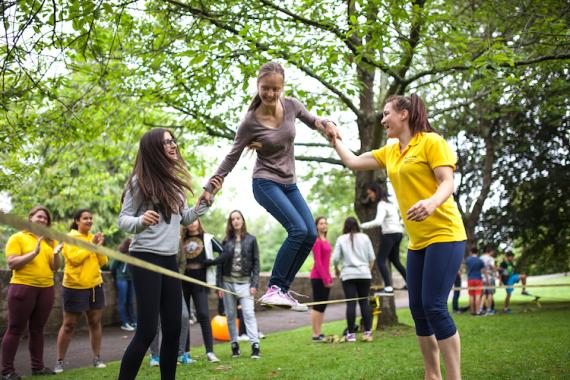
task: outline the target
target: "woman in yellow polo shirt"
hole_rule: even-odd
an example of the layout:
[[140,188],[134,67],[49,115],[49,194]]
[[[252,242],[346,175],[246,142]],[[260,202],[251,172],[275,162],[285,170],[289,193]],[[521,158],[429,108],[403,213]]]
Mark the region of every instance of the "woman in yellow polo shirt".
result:
[[[103,368],[107,366],[100,360],[100,351],[102,332],[101,319],[105,301],[103,287],[103,281],[100,268],[108,263],[108,257],[85,249],[66,244],[63,251],[65,262],[62,297],[64,313],[62,326],[59,331],[57,342],[57,361],[54,371],[60,374],[64,369],[64,360],[73,332],[83,313],[86,314],[93,353],[93,365],[97,368]],[[104,240],[103,234],[99,232],[94,234],[90,233],[93,222],[92,213],[87,209],[80,209],[75,214],[68,235],[98,245],[102,245]]]
[[447,378],[460,379],[460,340],[454,323],[448,312],[447,299],[464,254],[466,235],[460,214],[452,195],[454,187],[453,174],[456,163],[456,157],[444,139],[436,133],[429,123],[423,102],[416,94],[409,96],[391,96],[384,107],[382,123],[389,138],[397,138],[397,142],[357,156],[344,146],[341,140],[336,141],[335,148],[342,160],[349,168],[357,170],[371,170],[385,168],[395,191],[401,213],[404,217],[404,223],[410,239],[407,258],[409,305],[415,322],[419,345],[423,355],[426,378],[440,378],[439,353],[443,354]]
[[[63,245],[56,245],[56,242],[25,230],[10,236],[6,246],[6,253],[8,266],[12,271],[12,276],[8,290],[7,298],[8,308],[8,327],[2,340],[2,379],[20,379],[15,371],[14,360],[21,336],[27,326],[29,330],[29,348],[33,375],[44,375],[55,374],[52,370],[44,366],[43,357],[44,338],[43,330],[52,309],[54,301],[54,273],[60,266],[60,259],[59,254]],[[40,206],[35,206],[29,213],[29,221],[47,227],[51,226],[51,216],[47,208]]]

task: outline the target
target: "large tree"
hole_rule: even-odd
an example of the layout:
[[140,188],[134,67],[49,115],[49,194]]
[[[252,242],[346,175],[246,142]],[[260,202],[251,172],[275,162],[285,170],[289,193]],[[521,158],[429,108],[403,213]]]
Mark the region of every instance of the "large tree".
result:
[[[2,63],[2,106],[7,115],[3,123],[3,155],[9,158],[3,166],[4,183],[13,189],[17,183],[9,173],[26,170],[15,135],[24,137],[23,142],[63,135],[65,143],[86,128],[97,136],[100,120],[91,129],[89,111],[93,104],[82,101],[88,91],[78,91],[65,98],[56,89],[75,85],[49,69],[54,65],[65,65],[64,73],[71,73],[86,65],[91,67],[91,82],[118,96],[105,103],[120,110],[130,98],[134,104],[126,109],[135,113],[137,103],[161,112],[160,117],[146,117],[146,112],[138,112],[139,122],[146,125],[166,125],[190,133],[202,132],[208,135],[232,139],[245,103],[251,95],[248,91],[249,82],[262,62],[273,59],[284,62],[288,70],[289,93],[300,98],[313,112],[341,114],[341,127],[348,136],[352,130],[358,141],[356,152],[364,152],[384,145],[384,134],[379,125],[383,103],[389,95],[420,92],[428,103],[438,131],[458,145],[461,162],[467,163],[461,178],[470,179],[468,191],[462,191],[464,219],[471,241],[485,202],[498,178],[493,169],[496,156],[493,135],[500,120],[480,116],[489,113],[503,115],[505,108],[501,92],[510,93],[508,78],[529,68],[568,61],[566,37],[569,5],[563,1],[468,1],[342,1],[200,0],[133,1],[129,2],[61,0],[50,2],[25,0],[2,3],[5,29],[4,49],[7,53]],[[370,181],[385,181],[384,171],[355,172],[354,207],[359,218],[367,220],[374,216],[374,208],[364,203],[364,185]],[[299,141],[298,160],[340,164],[333,154],[323,154],[323,143]],[[85,110],[85,117],[71,126],[56,120],[52,125],[59,127],[42,131],[35,116],[46,107],[60,110],[66,122],[74,119],[79,109]],[[37,105],[28,118],[22,108],[29,104]],[[384,315],[387,321],[394,320],[393,305]],[[465,140],[478,149],[460,149]]]

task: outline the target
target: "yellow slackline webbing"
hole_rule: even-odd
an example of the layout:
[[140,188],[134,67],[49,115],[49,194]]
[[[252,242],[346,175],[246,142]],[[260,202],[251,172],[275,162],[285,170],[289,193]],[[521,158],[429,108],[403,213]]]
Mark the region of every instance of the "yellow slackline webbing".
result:
[[64,233],[56,231],[44,226],[26,221],[14,215],[0,211],[0,223],[8,225],[19,230],[27,230],[39,236],[43,236],[58,241],[89,250],[138,267],[185,281],[238,296],[238,294],[179,273],[148,262],[110,249],[105,247],[96,245],[86,241],[72,237]]
[[[182,274],[125,254],[72,237],[64,233],[56,231],[44,226],[27,221],[15,215],[0,211],[0,223],[8,225],[18,230],[27,230],[39,236],[43,236],[58,241],[89,250],[132,265],[154,272],[159,273],[185,281],[228,293],[240,297],[237,293],[221,288]],[[371,298],[369,297],[361,297],[356,298],[305,303],[302,305],[311,306],[322,304],[331,304]],[[386,296],[393,296],[393,293],[376,293],[375,296],[379,295]]]

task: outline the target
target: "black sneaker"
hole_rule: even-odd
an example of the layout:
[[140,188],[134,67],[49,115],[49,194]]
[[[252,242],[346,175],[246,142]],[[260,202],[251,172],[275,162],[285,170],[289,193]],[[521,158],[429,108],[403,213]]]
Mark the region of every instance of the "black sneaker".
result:
[[317,336],[313,336],[312,339],[313,342],[323,342],[324,340],[324,336],[325,338],[324,334],[321,334]]
[[522,290],[521,293],[523,295],[529,296],[531,295],[528,291],[524,290]]
[[238,342],[233,342],[231,343],[232,357],[234,357],[235,358],[240,356],[241,355]]
[[54,371],[49,368],[45,367],[41,369],[32,369],[32,376],[55,375],[56,374]]
[[253,343],[251,347],[252,347],[251,358],[254,359],[259,359],[260,357],[260,348],[259,343]]

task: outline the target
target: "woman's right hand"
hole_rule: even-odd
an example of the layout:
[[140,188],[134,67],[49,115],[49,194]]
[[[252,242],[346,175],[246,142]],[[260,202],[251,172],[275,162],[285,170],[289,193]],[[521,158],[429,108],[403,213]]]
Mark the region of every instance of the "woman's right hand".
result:
[[151,210],[148,210],[143,214],[142,219],[142,224],[148,227],[149,226],[158,224],[160,219],[160,215],[155,211]]
[[41,248],[41,242],[45,240],[45,237],[41,236],[38,239],[34,252],[34,254],[36,257],[39,253]]

